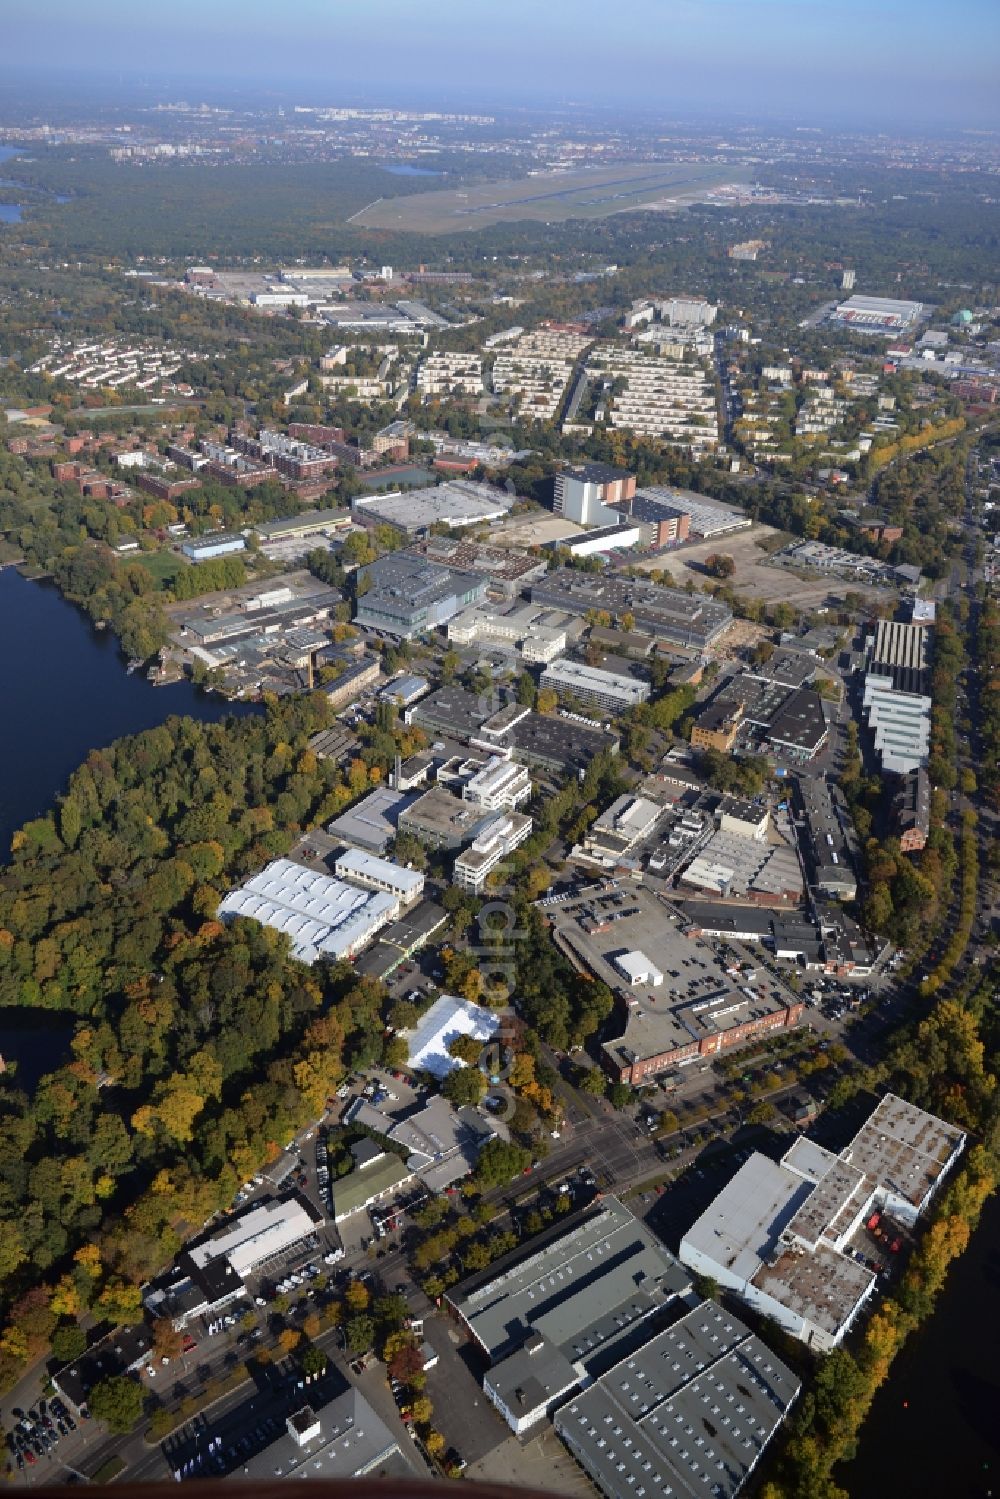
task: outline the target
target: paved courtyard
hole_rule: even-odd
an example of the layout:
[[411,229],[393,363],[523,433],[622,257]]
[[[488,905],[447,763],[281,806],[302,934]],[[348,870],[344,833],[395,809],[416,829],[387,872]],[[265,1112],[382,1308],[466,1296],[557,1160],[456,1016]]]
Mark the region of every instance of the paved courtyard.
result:
[[568,1496],[572,1499],[597,1499],[598,1491],[558,1438],[547,1420],[538,1435],[523,1443],[513,1434],[480,1461],[469,1466],[463,1477],[468,1479],[501,1484]]

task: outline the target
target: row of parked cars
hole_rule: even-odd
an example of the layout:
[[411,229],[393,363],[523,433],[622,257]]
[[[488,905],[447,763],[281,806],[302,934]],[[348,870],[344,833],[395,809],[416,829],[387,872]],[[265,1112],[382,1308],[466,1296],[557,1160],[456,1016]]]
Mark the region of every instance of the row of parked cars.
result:
[[315,1150],[317,1178],[317,1191],[323,1200],[325,1206],[333,1207],[330,1191],[330,1179],[327,1147],[322,1135],[317,1141]]
[[8,1435],[7,1442],[19,1470],[32,1466],[44,1455],[50,1455],[59,1439],[76,1429],[76,1422],[61,1398],[56,1397],[47,1402],[43,1399],[26,1412],[15,1407],[13,1413],[18,1423]]
[[296,1271],[289,1274],[275,1285],[277,1295],[284,1295],[305,1286],[321,1273],[319,1267],[315,1262],[310,1262]]

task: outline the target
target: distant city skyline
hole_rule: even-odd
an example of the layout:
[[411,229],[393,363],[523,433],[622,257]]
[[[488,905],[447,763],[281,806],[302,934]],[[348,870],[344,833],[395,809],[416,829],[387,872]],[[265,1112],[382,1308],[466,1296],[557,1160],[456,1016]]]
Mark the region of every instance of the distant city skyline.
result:
[[721,118],[739,113],[812,122],[987,128],[1000,127],[996,82],[1000,45],[1000,7],[995,0],[837,0],[625,0],[612,8],[597,0],[541,6],[534,0],[508,0],[503,7],[480,0],[427,0],[418,8],[404,0],[306,0],[281,16],[261,0],[179,0],[168,8],[136,7],[132,0],[47,0],[5,0],[5,57],[0,76],[77,78],[82,86],[96,74],[120,76],[122,82],[197,86],[207,94],[241,83],[282,92],[301,88],[304,102],[322,104],[362,93],[389,104],[399,97],[495,107],[568,104],[661,110],[667,116],[697,110]]

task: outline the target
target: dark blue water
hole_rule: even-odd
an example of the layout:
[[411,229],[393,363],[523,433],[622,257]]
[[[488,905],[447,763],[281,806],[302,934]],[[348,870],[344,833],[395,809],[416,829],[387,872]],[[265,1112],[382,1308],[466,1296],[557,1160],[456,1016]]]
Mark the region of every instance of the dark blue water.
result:
[[50,584],[27,582],[13,568],[0,569],[0,641],[4,642],[0,675],[0,863],[7,858],[12,833],[26,821],[44,812],[91,749],[103,746],[121,736],[156,726],[172,715],[188,715],[203,721],[217,721],[229,715],[242,716],[260,710],[203,693],[188,682],[156,688],[139,672],[129,676],[116,641],[109,631],[100,632]]
[[408,163],[397,163],[399,164],[383,165],[382,169],[390,174],[407,177],[436,177],[442,175],[439,171],[418,167]]
[[[0,201],[0,222],[17,223],[22,221],[23,211],[20,205]],[[22,147],[0,146],[0,165],[21,153]],[[32,189],[46,197],[51,197],[57,204],[64,204],[71,201],[70,195],[52,194],[43,189]],[[11,178],[0,178],[0,189],[13,187],[22,188],[22,184]]]
[[[6,222],[13,223],[20,222],[22,215],[19,205],[0,202],[0,222]],[[18,154],[18,149],[0,145],[0,164]],[[8,179],[4,179],[0,186],[16,186]]]
[[77,1025],[76,1017],[57,1014],[49,1010],[27,1009],[0,1010],[0,1053],[7,1072],[19,1088],[30,1094],[36,1089],[41,1077],[52,1072],[70,1058],[70,1044]]
[[939,1496],[943,1499],[1000,1499],[1000,1366],[997,1359],[1000,1331],[1000,1197],[994,1196],[986,1205],[978,1229],[963,1256],[953,1264],[931,1319],[912,1337],[894,1363],[889,1380],[878,1393],[862,1432],[856,1460],[835,1477],[853,1499],[869,1496]]

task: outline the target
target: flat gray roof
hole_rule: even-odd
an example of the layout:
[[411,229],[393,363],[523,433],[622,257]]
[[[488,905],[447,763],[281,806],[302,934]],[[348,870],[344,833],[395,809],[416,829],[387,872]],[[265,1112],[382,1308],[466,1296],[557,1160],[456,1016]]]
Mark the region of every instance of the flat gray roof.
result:
[[516,502],[516,497],[492,486],[474,481],[455,480],[414,493],[392,493],[360,497],[354,500],[352,506],[355,513],[374,516],[409,532],[419,531],[437,523],[460,526],[504,516]]
[[605,1495],[618,1499],[650,1499],[654,1496],[715,1496],[730,1499],[740,1491],[800,1390],[798,1378],[743,1323],[712,1301],[705,1302],[627,1358],[557,1412],[554,1427]]
[[788,1222],[813,1190],[813,1184],[791,1173],[766,1157],[754,1152],[685,1234],[682,1247],[687,1244],[724,1266],[735,1277],[748,1282],[759,1266],[773,1251]]
[[580,1383],[582,1376],[560,1350],[544,1337],[538,1337],[493,1367],[484,1377],[484,1389],[492,1390],[514,1417],[523,1417],[544,1408]]
[[301,1447],[287,1429],[271,1444],[239,1464],[227,1477],[239,1481],[249,1480],[273,1485],[275,1478],[351,1479],[365,1475],[412,1477],[413,1471],[391,1432],[372,1407],[356,1388],[352,1387],[314,1414],[320,1429],[318,1434]]
[[617,1199],[608,1197],[559,1236],[490,1277],[477,1280],[470,1291],[453,1293],[449,1300],[491,1357],[502,1356],[522,1344],[532,1329],[540,1333],[570,1358],[584,1360],[633,1323],[688,1289],[689,1279],[676,1258]]
[[395,835],[399,816],[417,798],[411,794],[397,792],[387,787],[380,787],[373,791],[328,824],[327,832],[349,844],[380,854]]

